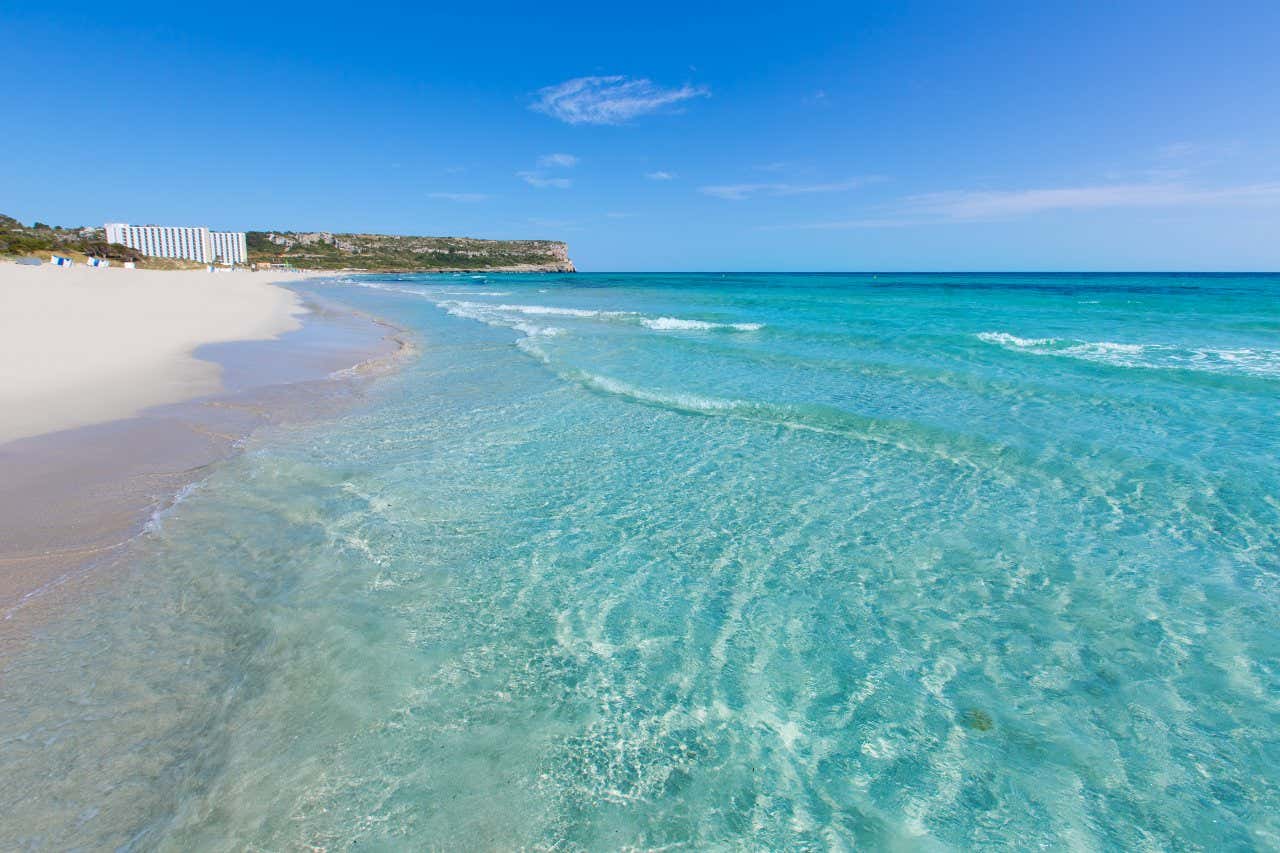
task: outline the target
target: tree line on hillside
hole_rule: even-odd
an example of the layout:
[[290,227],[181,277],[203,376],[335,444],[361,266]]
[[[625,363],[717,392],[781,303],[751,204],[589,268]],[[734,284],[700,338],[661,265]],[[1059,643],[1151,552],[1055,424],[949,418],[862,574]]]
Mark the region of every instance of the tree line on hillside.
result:
[[[249,261],[279,263],[313,269],[360,268],[374,270],[395,270],[537,268],[555,271],[573,272],[565,243],[545,240],[488,240],[472,238],[403,236],[399,235],[272,232],[246,232]],[[29,226],[12,217],[0,214],[0,256],[21,256],[48,253],[73,253],[120,262],[159,264],[163,259],[150,259],[139,250],[106,241],[104,228],[60,228],[36,221]]]
[[572,270],[564,243],[545,240],[489,240],[473,238],[315,232],[306,233],[249,231],[245,234],[250,262],[288,263],[294,266],[313,269],[421,270],[444,269],[490,269],[525,265]]
[[122,262],[126,261],[141,262],[145,257],[141,252],[120,244],[106,242],[103,230],[99,228],[66,228],[51,226],[38,221],[29,226],[25,226],[15,218],[0,213],[0,255],[27,255],[44,253],[77,252],[90,257],[101,258]]

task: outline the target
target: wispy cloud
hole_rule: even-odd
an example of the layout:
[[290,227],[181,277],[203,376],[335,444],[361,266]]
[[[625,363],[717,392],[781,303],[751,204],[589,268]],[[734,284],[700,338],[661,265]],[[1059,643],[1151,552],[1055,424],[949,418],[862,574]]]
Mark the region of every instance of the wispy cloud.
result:
[[1202,150],[1202,146],[1192,142],[1184,141],[1180,141],[1161,146],[1157,151],[1157,156],[1161,159],[1178,159],[1193,155],[1198,153]]
[[543,155],[538,158],[537,165],[541,168],[567,168],[575,166],[579,162],[579,158],[574,155],[565,153],[554,153]]
[[710,91],[705,87],[688,84],[675,88],[663,88],[644,78],[631,78],[621,75],[574,78],[559,84],[541,89],[530,108],[571,124],[615,125],[693,98],[710,96]]
[[813,184],[770,183],[749,183],[725,185],[715,185],[699,187],[699,191],[707,195],[728,200],[743,200],[757,195],[782,196],[849,191],[865,185],[869,180],[861,177],[840,182]]
[[432,198],[460,202],[477,202],[489,199],[491,195],[484,193],[456,192],[432,192],[427,195]]
[[772,227],[784,229],[844,229],[897,227],[1006,220],[1059,211],[1084,211],[1109,209],[1270,205],[1280,204],[1280,183],[1260,183],[1213,188],[1194,187],[1179,183],[1138,183],[1056,188],[984,191],[949,191],[913,195],[855,218],[834,221]]
[[645,174],[646,179],[654,181],[667,181],[672,180],[676,177],[675,174],[664,170],[650,172]]
[[1280,184],[1255,184],[1209,189],[1189,187],[1178,183],[1144,183],[1059,188],[994,191],[956,191],[925,194],[905,198],[901,212],[961,221],[1007,218],[1060,210],[1078,210],[1272,202],[1280,200]]
[[604,215],[608,218],[613,219],[619,219],[630,218],[633,214],[625,212],[608,212]]
[[562,177],[551,177],[541,172],[525,170],[526,171],[519,171],[515,174],[532,187],[543,188],[568,188],[572,185],[572,181],[568,178]]
[[539,188],[568,188],[573,184],[570,178],[549,174],[552,170],[570,168],[576,165],[580,161],[575,155],[564,153],[553,153],[540,156],[537,160],[537,169],[517,171],[516,175],[530,185]]
[[576,230],[578,227],[577,223],[569,220],[552,219],[536,217],[529,217],[528,222],[536,226],[552,229],[572,230]]

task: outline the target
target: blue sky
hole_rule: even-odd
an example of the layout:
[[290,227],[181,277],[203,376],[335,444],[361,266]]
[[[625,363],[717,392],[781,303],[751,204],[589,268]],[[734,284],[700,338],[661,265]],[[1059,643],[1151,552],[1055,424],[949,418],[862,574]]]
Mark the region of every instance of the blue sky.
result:
[[440,5],[273,3],[242,7],[139,2],[117,7],[71,2],[0,6],[4,83],[0,87],[0,212],[64,225],[120,220],[252,229],[324,230],[565,239],[583,269],[939,269],[1280,269],[1280,3],[1033,3],[737,4]]

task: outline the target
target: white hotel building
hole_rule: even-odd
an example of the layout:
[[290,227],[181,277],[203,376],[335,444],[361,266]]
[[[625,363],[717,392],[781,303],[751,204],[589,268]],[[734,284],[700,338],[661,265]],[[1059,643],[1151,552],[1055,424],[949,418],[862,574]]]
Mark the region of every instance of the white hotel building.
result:
[[124,223],[106,223],[105,228],[107,242],[120,244],[154,257],[181,258],[203,263],[240,264],[248,263],[245,232],[216,232],[204,227],[135,226]]

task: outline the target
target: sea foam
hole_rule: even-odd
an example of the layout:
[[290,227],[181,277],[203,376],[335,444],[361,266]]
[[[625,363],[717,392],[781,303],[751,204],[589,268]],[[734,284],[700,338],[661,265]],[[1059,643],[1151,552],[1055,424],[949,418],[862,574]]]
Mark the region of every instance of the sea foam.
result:
[[[706,331],[754,332],[763,328],[764,324],[751,322],[723,323],[667,316],[648,316],[637,312],[521,303],[485,303],[468,300],[445,299],[435,303],[452,315],[527,332],[529,327],[523,317],[549,317],[637,324],[656,332]],[[452,295],[452,292],[443,292],[436,295]],[[558,329],[556,333],[563,333],[564,329]]]
[[1189,346],[1164,343],[1140,343],[1105,341],[1072,340],[1053,338],[1024,338],[1005,332],[982,332],[975,336],[982,341],[1012,350],[1038,355],[1062,357],[1119,367],[1164,370],[1179,370],[1242,375],[1265,378],[1280,377],[1280,350],[1260,348],[1224,348]]
[[1004,332],[982,332],[976,336],[984,342],[1020,348],[1026,348],[1050,345],[1057,341],[1053,338],[1023,338]]
[[657,318],[645,317],[640,320],[641,324],[656,331],[700,331],[729,330],[746,332],[751,331],[757,331],[764,326],[760,323],[719,323],[697,320],[662,316]]

